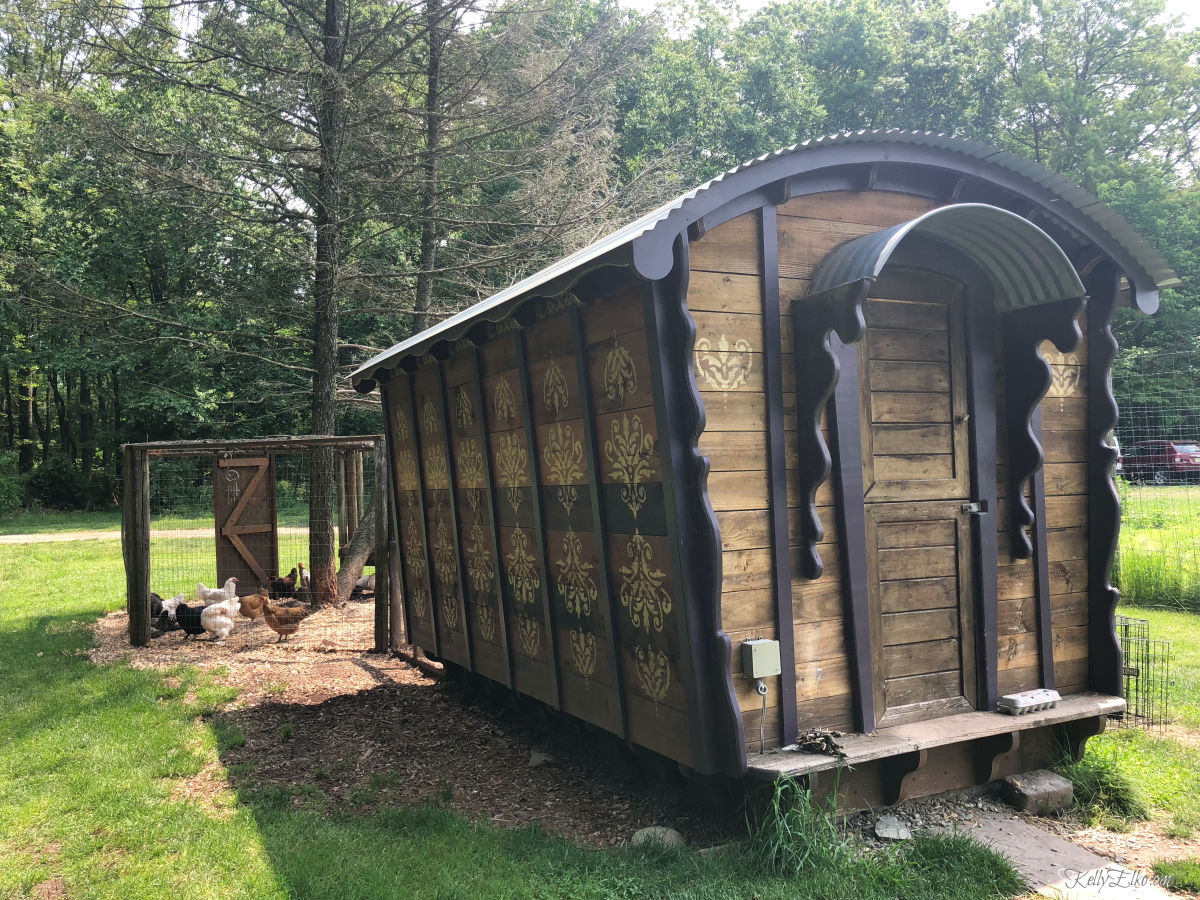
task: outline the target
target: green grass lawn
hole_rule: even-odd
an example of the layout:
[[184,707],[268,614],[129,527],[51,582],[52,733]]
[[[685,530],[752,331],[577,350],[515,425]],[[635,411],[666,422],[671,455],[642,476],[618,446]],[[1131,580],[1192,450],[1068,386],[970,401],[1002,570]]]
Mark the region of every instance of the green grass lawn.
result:
[[1200,485],[1174,486],[1132,486],[1119,479],[1118,485],[1122,501],[1122,523],[1118,556],[1114,571],[1114,581],[1120,588],[1126,602],[1141,605],[1200,611]]
[[[588,851],[531,830],[501,830],[432,806],[391,808],[361,817],[294,802],[307,791],[224,791],[209,805],[172,797],[180,781],[211,767],[221,776],[221,742],[235,740],[210,717],[233,693],[190,669],[164,675],[119,664],[96,667],[87,660],[91,620],[122,603],[123,572],[118,541],[91,541],[0,546],[0,869],[0,897],[29,897],[47,879],[61,878],[66,895],[77,898],[430,898],[852,898],[858,900],[1011,897],[1021,890],[1010,865],[983,848],[962,838],[921,839],[867,860],[849,852],[834,852],[834,863],[818,868],[794,861],[806,859],[804,842],[826,841],[801,830],[787,833],[791,853],[765,858],[762,839],[716,855],[648,850]],[[80,530],[64,520],[62,530]]]

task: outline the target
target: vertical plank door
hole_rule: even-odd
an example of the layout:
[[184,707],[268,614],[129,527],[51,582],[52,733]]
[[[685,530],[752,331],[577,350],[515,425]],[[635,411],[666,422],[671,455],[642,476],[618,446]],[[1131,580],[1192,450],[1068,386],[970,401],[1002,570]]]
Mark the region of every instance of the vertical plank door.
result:
[[882,726],[974,709],[973,611],[974,569],[970,519],[971,490],[963,295],[959,283],[923,273],[901,273],[878,281],[866,308],[867,334],[861,347],[863,468],[875,705]]
[[278,574],[278,560],[274,456],[227,458],[216,457],[214,467],[214,511],[217,535],[217,586],[221,585],[232,575],[239,579],[239,595],[253,593],[257,585],[266,582],[268,574]]

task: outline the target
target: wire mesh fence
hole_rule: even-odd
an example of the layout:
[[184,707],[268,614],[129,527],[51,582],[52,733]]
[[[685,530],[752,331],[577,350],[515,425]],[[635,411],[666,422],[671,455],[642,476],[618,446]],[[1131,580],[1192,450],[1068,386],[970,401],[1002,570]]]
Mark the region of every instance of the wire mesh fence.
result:
[[[376,451],[359,445],[346,448],[326,447],[275,449],[258,446],[242,450],[151,453],[149,460],[150,548],[150,589],[164,599],[179,597],[193,608],[204,602],[204,591],[221,587],[229,576],[237,577],[237,595],[269,594],[276,605],[303,607],[306,616],[288,641],[300,646],[371,648],[374,640],[374,559],[368,559],[359,587],[344,606],[315,610],[303,583],[315,548],[309,518],[317,511],[331,520],[334,558],[338,560],[373,505],[376,488]],[[234,631],[227,640],[235,649],[286,638],[267,615],[249,618],[234,616]],[[311,491],[313,454],[327,453],[333,456],[336,492]],[[156,621],[152,633],[167,641],[178,621]]]
[[1170,641],[1156,640],[1151,637],[1149,622],[1144,619],[1125,616],[1116,616],[1116,626],[1123,657],[1122,685],[1127,707],[1124,717],[1117,721],[1123,726],[1161,731],[1170,720],[1169,695],[1171,652]]
[[1125,602],[1148,606],[1200,611],[1200,357],[1193,352],[1157,353],[1123,352],[1114,373],[1114,388],[1121,415],[1114,435],[1119,444],[1118,487],[1122,503],[1122,532],[1113,576]]

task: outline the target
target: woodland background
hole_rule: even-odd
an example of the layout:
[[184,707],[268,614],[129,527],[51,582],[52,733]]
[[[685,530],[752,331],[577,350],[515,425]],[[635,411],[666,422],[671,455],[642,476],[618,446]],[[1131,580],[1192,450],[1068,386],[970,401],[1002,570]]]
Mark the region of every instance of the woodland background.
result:
[[1200,386],[1191,364],[1144,377],[1138,362],[1165,354],[1192,360],[1200,335],[1200,186],[1200,33],[1166,17],[1161,0],[1002,0],[975,17],[960,19],[943,0],[790,0],[747,15],[708,0],[650,16],[603,0],[4,0],[0,16],[0,511],[20,506],[95,507],[113,504],[122,441],[378,431],[377,401],[353,394],[347,374],[366,357],[605,233],[647,209],[750,157],[818,135],[876,127],[937,131],[996,144],[1070,177],[1128,218],[1185,279],[1153,318],[1122,318],[1123,385],[1147,409]]

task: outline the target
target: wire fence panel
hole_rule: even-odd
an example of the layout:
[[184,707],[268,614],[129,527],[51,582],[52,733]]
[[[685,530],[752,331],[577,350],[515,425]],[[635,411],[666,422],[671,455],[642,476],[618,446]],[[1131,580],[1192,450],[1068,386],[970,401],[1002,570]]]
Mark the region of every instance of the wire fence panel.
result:
[[1169,641],[1151,639],[1148,620],[1124,616],[1116,616],[1117,635],[1122,648],[1123,666],[1122,679],[1124,700],[1128,703],[1126,713],[1117,723],[1127,727],[1137,727],[1161,732],[1169,721],[1169,697],[1171,649]]

